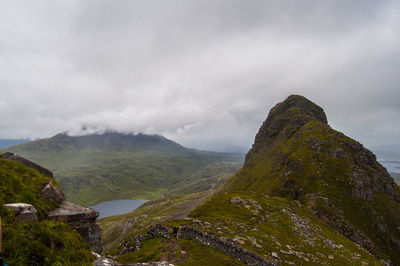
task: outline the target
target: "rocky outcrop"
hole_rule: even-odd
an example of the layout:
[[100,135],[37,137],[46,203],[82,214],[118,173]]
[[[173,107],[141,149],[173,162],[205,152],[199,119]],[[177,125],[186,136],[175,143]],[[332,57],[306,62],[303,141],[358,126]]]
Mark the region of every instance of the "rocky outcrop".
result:
[[[4,178],[0,176],[1,189],[6,195],[0,195],[3,200],[9,204],[0,205],[1,209],[7,209],[13,212],[15,219],[6,219],[6,224],[11,231],[13,222],[29,222],[24,226],[15,228],[15,230],[26,231],[25,236],[41,244],[46,253],[40,254],[30,251],[31,255],[25,257],[19,262],[25,265],[22,261],[31,262],[29,265],[35,262],[42,264],[50,257],[54,259],[59,256],[59,261],[69,258],[73,261],[81,260],[90,261],[89,250],[82,250],[87,247],[82,242],[84,239],[95,252],[102,253],[102,248],[100,243],[101,235],[101,229],[96,223],[98,212],[73,203],[67,202],[61,190],[57,188],[57,183],[53,176],[52,172],[38,165],[15,154],[8,152],[0,156]],[[62,235],[61,228],[64,228],[66,235],[70,234],[71,228],[76,230],[82,237],[81,239],[76,235],[69,235],[68,239],[64,239],[52,240],[45,237],[39,239],[34,235],[45,230],[47,233],[56,235],[58,237]],[[72,228],[61,224],[54,227],[45,220],[52,220],[64,222]],[[74,256],[65,255],[64,249],[67,252],[80,251]],[[51,254],[46,252],[50,250],[54,250],[58,254]],[[24,250],[23,243],[15,246]],[[19,201],[23,201],[26,203],[14,203]],[[70,245],[77,245],[76,249]],[[34,231],[28,228],[33,226]]]
[[23,222],[32,221],[36,221],[38,220],[37,211],[35,207],[30,204],[22,203],[12,203],[10,204],[4,204],[3,206],[7,209],[12,210],[16,218],[20,219]]
[[[49,212],[47,216],[47,220],[54,220],[66,222],[68,224],[80,234],[89,244],[92,249],[98,253],[102,253],[101,241],[101,228],[96,224],[96,220],[99,215],[97,211],[66,201],[62,192],[51,182],[48,182],[43,188],[40,193],[42,198],[48,201],[53,201],[59,203],[59,207]],[[37,210],[32,205],[23,203],[15,203],[11,204],[6,204],[5,207],[13,210],[16,217],[23,221],[37,221]],[[35,163],[28,160],[13,153],[7,152],[0,157],[3,159],[13,161],[23,164],[25,166],[35,170],[47,177],[53,178],[53,173],[49,170],[40,166]]]
[[96,224],[96,220],[99,214],[98,212],[92,209],[85,207],[66,201],[65,200],[63,193],[50,182],[42,189],[41,194],[42,198],[49,201],[54,201],[61,204],[57,209],[53,210],[47,215],[47,219],[52,220],[62,221],[67,223],[81,235],[89,244],[92,249],[96,252],[101,253],[102,249],[100,241],[101,241],[101,231],[100,227]]
[[65,199],[65,198],[62,192],[58,189],[50,182],[42,189],[41,194],[42,198],[48,201],[50,201],[52,200],[58,203],[62,203]]
[[325,124],[328,123],[326,115],[321,107],[302,96],[298,95],[291,95],[284,101],[278,104],[271,109],[266,120],[265,120],[255,138],[254,144],[249,152],[246,156],[246,161],[263,148],[271,144],[270,140],[275,137],[283,131],[288,138],[297,131],[303,125],[312,120],[316,120]]
[[94,266],[119,266],[123,264],[121,264],[103,256],[94,252],[91,253],[96,257],[96,258],[94,262],[93,263]]
[[47,219],[66,222],[68,224],[74,229],[88,242],[90,246],[95,252],[100,253],[102,252],[102,249],[100,241],[101,239],[101,228],[96,224],[96,220],[99,214],[98,212],[92,209],[75,204],[67,201],[63,201],[58,208],[48,213]]
[[43,167],[42,167],[35,163],[17,155],[14,153],[6,152],[0,157],[3,159],[17,162],[22,164],[27,167],[31,168],[37,171],[44,176],[53,178],[53,173],[49,170]]

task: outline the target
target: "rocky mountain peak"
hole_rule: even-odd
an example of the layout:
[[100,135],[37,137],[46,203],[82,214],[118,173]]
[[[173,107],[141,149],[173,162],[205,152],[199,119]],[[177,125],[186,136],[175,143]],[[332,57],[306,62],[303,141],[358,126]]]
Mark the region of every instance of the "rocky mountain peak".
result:
[[327,125],[327,118],[322,108],[301,95],[291,95],[285,100],[277,104],[271,109],[266,120],[265,120],[255,138],[255,141],[247,157],[249,157],[264,147],[269,146],[276,137],[280,136],[289,139],[301,127],[310,121],[317,121],[326,125]]
[[287,99],[282,102],[278,103],[275,107],[271,109],[269,117],[271,117],[284,114],[285,112],[289,112],[292,108],[296,108],[297,113],[300,114],[309,116],[314,119],[318,120],[326,124],[327,124],[327,118],[322,108],[314,103],[303,96],[297,95],[290,95]]
[[[309,206],[322,221],[331,226],[347,237],[365,248],[378,257],[385,258],[382,254],[386,254],[399,264],[400,238],[400,232],[396,224],[400,223],[400,216],[396,213],[400,208],[400,189],[389,175],[385,168],[377,162],[375,155],[361,144],[328,126],[326,116],[322,108],[301,96],[293,95],[271,109],[267,118],[257,134],[252,148],[247,155],[245,164],[228,185],[229,191],[245,191],[261,195],[266,194],[298,201]],[[366,219],[370,223],[363,223]]]

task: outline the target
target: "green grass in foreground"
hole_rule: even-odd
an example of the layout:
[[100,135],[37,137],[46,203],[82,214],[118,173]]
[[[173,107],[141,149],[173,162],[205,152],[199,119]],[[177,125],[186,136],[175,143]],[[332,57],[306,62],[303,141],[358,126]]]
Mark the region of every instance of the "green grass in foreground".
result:
[[[45,184],[50,181],[57,185],[55,180],[43,176],[36,171],[15,162],[0,159],[0,217],[2,218],[3,240],[3,254],[4,262],[10,265],[90,265],[92,259],[89,247],[77,232],[64,223],[42,220],[48,212],[58,205],[54,202],[49,202],[42,199],[40,193]],[[21,223],[11,212],[2,206],[6,203],[27,203],[32,205],[37,209],[39,217],[39,221],[35,222],[27,222]]]
[[130,263],[149,262],[154,261],[168,261],[177,265],[194,265],[198,266],[209,265],[244,265],[243,263],[215,249],[198,243],[186,240],[164,239],[152,239],[150,240],[143,241],[139,251],[130,253],[119,257],[119,262],[127,264]]
[[56,181],[51,178],[43,176],[36,171],[16,162],[0,159],[0,207],[6,203],[17,203],[19,202],[32,204],[38,210],[39,217],[43,217],[49,210],[54,209],[58,203],[45,201],[40,195],[40,193],[44,186],[50,181],[57,185]]
[[45,221],[37,222],[26,222],[22,223],[15,220],[11,217],[3,218],[3,250],[4,262],[10,265],[91,265],[92,258],[90,250],[88,245],[77,232],[64,223],[60,222]]

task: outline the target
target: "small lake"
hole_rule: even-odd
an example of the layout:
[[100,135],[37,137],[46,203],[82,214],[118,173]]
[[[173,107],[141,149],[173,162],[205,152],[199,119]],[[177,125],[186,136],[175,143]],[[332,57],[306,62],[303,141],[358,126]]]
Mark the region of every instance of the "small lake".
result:
[[91,206],[87,206],[99,212],[99,217],[97,218],[104,218],[110,216],[124,214],[130,212],[134,210],[146,202],[146,200],[113,200],[115,201],[110,201],[102,202],[96,205]]

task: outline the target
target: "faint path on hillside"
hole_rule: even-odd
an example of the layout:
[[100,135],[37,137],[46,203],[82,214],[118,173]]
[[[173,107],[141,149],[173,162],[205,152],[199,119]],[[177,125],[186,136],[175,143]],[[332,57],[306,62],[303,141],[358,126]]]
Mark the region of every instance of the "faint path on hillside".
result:
[[176,264],[184,261],[188,259],[189,258],[189,254],[185,247],[181,247],[179,244],[177,239],[164,239],[163,242],[167,247],[167,254],[162,255],[160,258],[161,261],[168,261],[171,263]]

